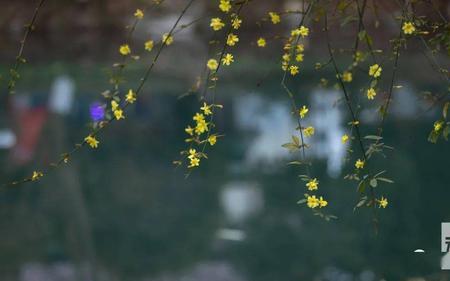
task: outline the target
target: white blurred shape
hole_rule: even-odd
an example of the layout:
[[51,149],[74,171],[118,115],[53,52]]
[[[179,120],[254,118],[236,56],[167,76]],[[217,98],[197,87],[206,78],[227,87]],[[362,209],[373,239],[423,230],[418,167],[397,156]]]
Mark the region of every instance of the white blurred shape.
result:
[[342,125],[343,117],[342,111],[334,104],[339,98],[339,93],[335,91],[317,90],[311,95],[312,97],[309,120],[306,120],[302,126],[307,127],[309,121],[315,129],[316,132],[312,142],[312,154],[320,159],[326,159],[327,163],[327,172],[330,177],[338,177],[342,169],[346,146],[341,141],[341,137],[345,132]]
[[227,219],[232,223],[240,223],[253,216],[259,213],[263,209],[264,201],[263,194],[261,190],[254,184],[246,182],[232,182],[227,184],[226,184],[222,191],[220,196],[220,200],[224,210]]
[[8,149],[12,147],[16,144],[16,135],[9,129],[0,129],[0,149]]
[[73,81],[70,77],[66,76],[60,76],[55,79],[52,85],[50,93],[49,102],[49,107],[50,111],[59,114],[64,115],[69,114],[73,103],[74,95],[75,85]]
[[450,270],[450,252],[447,253],[442,257],[441,262],[441,269],[444,270]]
[[238,229],[234,229],[224,228],[223,229],[219,229],[217,233],[217,237],[220,239],[226,240],[237,241],[243,241],[246,237],[246,235],[244,231]]
[[237,125],[240,129],[251,131],[255,131],[256,136],[251,142],[245,156],[246,164],[250,166],[254,166],[261,163],[267,166],[273,166],[286,158],[290,157],[289,152],[280,146],[290,140],[292,134],[295,130],[295,123],[290,114],[289,108],[286,103],[273,101],[269,101],[259,96],[252,94],[238,97],[235,101],[235,114]]

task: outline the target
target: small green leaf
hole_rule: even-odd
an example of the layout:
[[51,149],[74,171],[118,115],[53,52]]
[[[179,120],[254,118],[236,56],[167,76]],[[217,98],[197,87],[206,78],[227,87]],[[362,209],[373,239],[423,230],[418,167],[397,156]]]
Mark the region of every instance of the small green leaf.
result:
[[377,180],[389,183],[393,183],[395,182],[387,178],[382,177],[378,177]]
[[447,141],[448,141],[448,137],[450,132],[450,127],[448,124],[444,129],[442,134],[443,134],[444,139]]
[[295,151],[299,149],[299,146],[292,143],[288,143],[284,144],[281,146],[287,149],[291,152]]
[[443,108],[443,115],[444,119],[447,119],[447,116],[448,110],[450,106],[450,102],[446,102]]
[[358,185],[357,190],[360,193],[364,193],[366,185],[366,184],[365,180],[361,180],[363,181],[360,181]]
[[364,137],[364,139],[375,140],[381,140],[382,138],[382,137],[374,135],[368,135]]

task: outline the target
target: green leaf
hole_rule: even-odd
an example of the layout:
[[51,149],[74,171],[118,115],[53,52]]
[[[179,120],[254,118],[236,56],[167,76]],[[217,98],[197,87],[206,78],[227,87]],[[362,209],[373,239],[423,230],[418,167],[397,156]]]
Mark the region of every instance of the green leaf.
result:
[[382,177],[378,177],[377,180],[389,183],[394,183],[394,181],[387,178]]
[[443,108],[443,115],[444,119],[447,119],[447,116],[448,110],[450,106],[450,102],[446,102]]
[[281,146],[287,149],[291,152],[295,151],[299,149],[299,146],[292,143],[288,143],[284,144]]
[[368,135],[364,137],[364,139],[375,140],[381,140],[382,138],[382,137],[374,135]]
[[360,181],[358,185],[357,190],[360,193],[364,193],[366,185],[366,181],[365,180],[361,180],[363,181]]
[[364,40],[364,39],[366,35],[366,31],[364,30],[363,30],[358,33],[358,37],[360,41]]
[[428,141],[435,144],[435,142],[436,144],[439,136],[438,132],[437,134],[434,130],[432,130],[429,135],[428,137]]
[[355,205],[354,210],[354,211],[358,208],[362,207],[367,201],[367,197],[365,196],[361,198],[359,202]]
[[450,132],[450,127],[448,124],[444,129],[442,134],[443,134],[444,139],[447,141],[448,141],[448,137]]

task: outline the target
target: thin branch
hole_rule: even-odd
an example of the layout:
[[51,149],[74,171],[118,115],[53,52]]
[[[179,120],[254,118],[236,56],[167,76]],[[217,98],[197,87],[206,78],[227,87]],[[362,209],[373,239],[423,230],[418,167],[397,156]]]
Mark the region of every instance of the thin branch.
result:
[[20,76],[18,72],[19,68],[22,63],[25,63],[25,59],[22,57],[27,40],[32,31],[35,29],[35,23],[37,19],[39,12],[44,4],[46,0],[40,0],[34,11],[33,15],[30,22],[26,25],[26,29],[22,38],[18,52],[16,56],[15,62],[13,66],[10,70],[10,79],[8,83],[8,90],[11,95],[14,91],[15,85]]

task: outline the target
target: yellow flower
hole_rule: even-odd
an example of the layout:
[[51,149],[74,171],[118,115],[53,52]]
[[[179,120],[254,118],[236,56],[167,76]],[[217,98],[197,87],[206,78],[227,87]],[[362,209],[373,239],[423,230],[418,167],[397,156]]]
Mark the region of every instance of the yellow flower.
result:
[[309,32],[309,28],[305,27],[306,26],[302,26],[299,28],[295,29],[291,31],[291,36],[299,36],[299,35],[303,37],[303,38],[307,36],[308,36]]
[[359,159],[355,162],[355,166],[357,169],[361,169],[364,168],[365,162]]
[[303,37],[305,37],[309,35],[309,28],[305,27],[306,26],[301,26],[300,29],[300,35]]
[[144,14],[142,10],[141,9],[137,9],[135,13],[134,12],[134,16],[138,19],[142,19],[144,16]]
[[260,37],[257,41],[258,48],[259,47],[265,47],[266,45],[266,40],[264,38]]
[[352,73],[347,71],[344,71],[344,72],[342,76],[342,80],[345,82],[351,82],[352,80]]
[[279,15],[277,13],[273,12],[269,12],[269,15],[273,24],[277,24],[280,23],[281,20]]
[[319,205],[319,200],[315,195],[311,196],[308,195],[307,198],[307,205],[308,207],[313,209],[314,208],[318,207]]
[[290,74],[294,76],[299,73],[299,67],[297,66],[292,65],[289,67],[290,73]]
[[120,54],[124,56],[129,55],[131,52],[131,50],[128,44],[123,44],[125,45],[121,45],[119,49]]
[[189,159],[196,158],[197,153],[195,149],[189,149],[189,155],[188,157]]
[[414,33],[416,29],[412,22],[405,22],[402,27],[402,29],[405,35],[406,34],[412,34]]
[[212,18],[211,21],[210,25],[214,31],[218,31],[224,27],[225,25],[220,18]]
[[43,173],[39,171],[33,171],[33,173],[31,179],[32,181],[36,181],[43,176]]
[[318,185],[319,183],[315,177],[314,179],[310,179],[306,184],[306,187],[311,191],[316,190],[318,189]]
[[202,134],[207,131],[208,131],[208,127],[206,121],[204,120],[200,121],[198,121],[195,128],[195,133],[198,135]]
[[123,114],[123,111],[120,109],[118,109],[113,112],[116,119],[117,120],[123,119],[125,118]]
[[377,64],[375,64],[369,67],[369,76],[373,76],[375,78],[379,77],[381,75],[382,67]]
[[166,44],[167,45],[171,45],[173,42],[173,36],[169,36],[169,33],[164,33],[162,36],[162,42]]
[[442,128],[444,123],[443,121],[436,121],[433,126],[434,126],[434,130],[435,132],[439,132]]
[[346,134],[344,134],[341,138],[342,143],[344,144],[348,142],[349,138],[350,137]]
[[127,102],[131,104],[135,102],[136,100],[136,96],[132,89],[129,89],[129,90],[126,96],[126,100],[125,98],[126,102]]
[[150,51],[153,49],[154,45],[154,41],[153,40],[150,40],[146,41],[144,45],[145,49],[145,50]]
[[238,29],[239,29],[242,22],[241,18],[240,20],[236,15],[232,20],[231,23],[233,28],[237,30]]
[[297,54],[296,57],[296,61],[298,62],[302,62],[304,58],[304,55],[302,54]]
[[285,53],[284,55],[283,53],[282,60],[288,62],[290,61],[290,54],[289,53]]
[[212,106],[208,105],[204,102],[202,107],[200,108],[204,113],[206,115],[210,115],[212,114],[211,107]]
[[227,41],[227,45],[231,46],[235,46],[235,45],[239,40],[238,36],[232,33],[230,33],[229,35],[228,33]]
[[99,143],[99,142],[96,138],[91,135],[88,136],[84,139],[87,144],[92,148],[97,148]]
[[224,12],[227,13],[230,11],[231,7],[230,1],[228,0],[220,0],[219,9]]
[[115,111],[118,107],[119,106],[117,102],[115,100],[111,100],[111,107],[112,111]]
[[367,91],[367,97],[369,100],[373,100],[376,95],[376,91],[372,88],[369,88]]
[[218,64],[217,60],[213,59],[209,59],[207,63],[208,70],[209,68],[212,71],[216,70],[218,66]]
[[319,206],[320,208],[325,207],[329,204],[328,203],[326,200],[325,201],[321,195],[318,202],[319,204]]
[[310,126],[308,127],[303,129],[303,133],[304,133],[306,137],[310,137],[310,136],[314,135],[315,131],[314,127]]
[[215,145],[216,141],[217,143],[217,139],[216,135],[212,135],[208,137],[208,141],[211,146]]
[[205,121],[204,115],[200,113],[196,113],[193,118],[194,121],[199,122]]
[[379,208],[386,208],[388,206],[388,202],[387,197],[386,199],[383,195],[379,200],[377,200],[379,204]]
[[189,164],[188,168],[191,168],[199,166],[200,162],[200,159],[195,157],[193,158],[191,158],[190,161],[190,166]]
[[228,53],[222,58],[222,63],[225,65],[229,66],[233,61],[234,63],[234,58],[232,54]]
[[296,52],[299,53],[303,52],[304,50],[304,45],[302,44],[298,44],[296,47]]
[[185,132],[190,135],[192,136],[193,134],[194,129],[192,127],[188,126],[189,127],[185,128]]
[[301,118],[304,118],[307,114],[309,110],[304,104],[303,107],[299,110],[299,114]]
[[189,149],[188,153],[189,153],[188,157],[189,159],[198,158],[197,156],[197,152],[196,149],[192,148],[190,149]]

